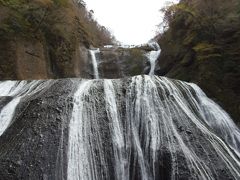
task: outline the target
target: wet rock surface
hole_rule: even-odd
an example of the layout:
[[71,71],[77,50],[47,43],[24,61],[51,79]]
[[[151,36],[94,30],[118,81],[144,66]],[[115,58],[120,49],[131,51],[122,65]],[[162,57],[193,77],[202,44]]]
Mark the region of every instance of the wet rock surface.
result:
[[48,87],[38,94],[28,97],[24,97],[21,101],[16,110],[15,116],[11,125],[7,130],[0,138],[0,176],[2,180],[21,179],[65,179],[65,174],[64,169],[66,169],[66,152],[68,132],[68,121],[72,107],[71,104],[72,101],[71,96],[72,89],[74,88],[71,80],[56,80]]
[[[239,158],[236,153],[240,150],[231,140],[225,137],[235,134],[233,138],[238,139],[238,130],[233,127],[229,130],[215,131],[211,124],[208,125],[208,120],[214,121],[222,110],[212,104],[214,114],[208,114],[207,106],[198,100],[206,98],[194,85],[161,77],[137,76],[136,77],[113,80],[95,80],[73,79],[49,80],[46,86],[41,86],[45,81],[37,82],[39,86],[31,86],[33,90],[41,87],[41,90],[24,94],[15,110],[15,114],[10,124],[0,138],[0,180],[30,179],[54,179],[58,180],[65,179],[175,179],[240,179],[240,168]],[[11,98],[7,97],[0,97],[0,103],[3,107]],[[231,124],[232,120],[225,117],[225,121]],[[16,98],[21,93],[17,93],[12,98]],[[221,127],[227,127],[226,123]],[[24,93],[27,90],[23,88]]]
[[12,97],[10,96],[3,96],[1,97],[0,98],[0,110],[8,103],[12,100]]

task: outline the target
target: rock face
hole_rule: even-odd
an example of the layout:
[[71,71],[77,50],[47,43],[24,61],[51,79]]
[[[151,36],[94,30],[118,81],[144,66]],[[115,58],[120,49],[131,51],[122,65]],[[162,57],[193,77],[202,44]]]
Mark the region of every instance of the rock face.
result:
[[64,62],[58,61],[56,56],[56,59],[50,58],[46,48],[48,48],[39,41],[33,40],[29,41],[23,40],[18,40],[5,43],[1,45],[4,46],[1,50],[2,53],[0,67],[1,68],[0,77],[2,79],[42,79],[62,77],[87,77],[84,71],[86,64],[88,60],[88,52],[86,47],[80,45],[80,43],[76,44],[76,49],[72,52],[71,56],[68,60]]
[[117,78],[128,77],[141,74],[145,74],[147,71],[146,67],[150,64],[148,64],[149,61],[146,55],[147,51],[137,47],[131,48],[111,47],[113,48],[100,48],[100,52],[97,56],[98,62],[98,67],[101,79],[102,78],[106,78],[110,79]]
[[[67,179],[71,180],[76,179],[236,179],[240,179],[240,164],[238,154],[240,150],[240,132],[229,116],[216,104],[212,101],[195,85],[162,77],[150,76],[136,76],[136,77],[113,80],[95,80],[73,79],[38,81],[6,81],[0,83],[0,94],[4,97],[0,97],[0,125],[3,117],[10,120],[3,127],[1,124],[0,149],[0,176],[2,180],[21,179]],[[18,98],[16,109],[8,108],[7,104],[15,102]]]
[[87,57],[83,67],[82,74],[79,76],[91,79],[109,79],[129,77],[141,74],[149,74],[151,67],[150,60],[148,56],[149,52],[155,52],[155,49],[146,49],[142,47],[123,48],[118,46],[114,46],[112,47],[90,48],[86,54]]
[[[50,80],[46,81],[34,81],[30,83],[24,82],[24,88],[21,84],[14,86],[20,90],[20,91],[11,92],[16,96],[22,97],[21,101],[15,111],[15,114],[19,114],[19,116],[13,116],[11,125],[1,138],[0,142],[5,142],[1,149],[0,172],[1,179],[5,180],[9,179],[66,179],[63,170],[67,168],[66,159],[66,151],[68,135],[68,120],[71,115],[72,107],[71,103],[72,99],[70,98],[72,90],[74,87],[71,80],[57,80],[55,81]],[[19,92],[23,93],[20,96]],[[18,134],[16,138],[16,133]],[[11,158],[6,158],[11,156]]]

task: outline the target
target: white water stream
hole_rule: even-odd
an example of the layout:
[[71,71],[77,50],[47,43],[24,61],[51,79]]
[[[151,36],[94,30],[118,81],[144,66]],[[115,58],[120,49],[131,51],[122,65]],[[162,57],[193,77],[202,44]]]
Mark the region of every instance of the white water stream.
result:
[[155,50],[150,51],[147,55],[148,58],[150,63],[150,70],[149,75],[154,75],[156,63],[157,60],[160,55],[161,51],[160,46],[159,47],[158,43],[154,42],[153,43],[149,43],[149,46],[153,48]]
[[[240,163],[238,157],[228,146],[232,147],[238,153],[239,131],[225,111],[206,97],[196,85],[186,83],[179,81],[174,81],[166,78],[153,76],[137,76],[126,82],[119,80],[89,80],[81,82],[74,96],[74,103],[72,117],[70,121],[69,132],[68,167],[68,180],[84,180],[117,179],[121,180],[132,179],[158,179],[163,171],[159,169],[167,167],[168,176],[162,178],[178,179],[183,173],[188,173],[187,177],[191,177],[191,179],[218,179],[225,178],[220,174],[219,167],[224,167],[224,171],[228,172],[235,179],[240,179]],[[123,93],[122,87],[126,87],[125,93]],[[215,131],[215,129],[221,129],[222,131]]]
[[[70,180],[110,180],[114,179],[121,180],[140,179],[144,180],[163,179],[201,179],[206,180],[217,179],[240,179],[240,131],[228,114],[218,105],[206,96],[197,85],[162,77],[142,75],[130,78],[110,80],[105,79],[99,80],[87,80],[71,79],[73,95],[69,93],[69,100],[73,101],[72,113],[68,119],[63,119],[64,123],[69,123],[67,145],[61,144],[61,166],[66,168],[66,178]],[[41,98],[41,93],[51,89],[51,85],[54,80],[45,81],[6,81],[0,82],[0,130],[0,135],[4,135],[7,129],[16,121],[22,105],[36,98]],[[62,115],[60,110],[58,116]]]
[[96,54],[100,52],[100,50],[98,49],[94,50],[89,50],[91,56],[93,68],[94,76],[95,79],[99,79],[98,63],[97,61]]
[[8,96],[12,98],[12,100],[5,105],[0,111],[0,136],[4,133],[11,123],[17,106],[20,102],[22,98],[26,96],[30,96],[36,93],[37,93],[43,89],[48,86],[51,81],[52,80],[48,81],[33,81],[29,82],[25,81],[6,81],[0,82],[0,98],[3,97]]

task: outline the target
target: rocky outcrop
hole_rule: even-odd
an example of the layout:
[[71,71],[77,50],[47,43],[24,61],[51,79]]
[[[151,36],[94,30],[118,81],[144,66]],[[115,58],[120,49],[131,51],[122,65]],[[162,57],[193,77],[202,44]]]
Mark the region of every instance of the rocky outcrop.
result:
[[114,47],[110,48],[100,48],[100,53],[96,55],[98,60],[99,66],[98,64],[99,73],[101,78],[110,78],[108,79],[127,77],[147,73],[149,65],[149,61],[146,55],[146,53],[150,51],[140,48],[142,47],[126,48],[117,47]]

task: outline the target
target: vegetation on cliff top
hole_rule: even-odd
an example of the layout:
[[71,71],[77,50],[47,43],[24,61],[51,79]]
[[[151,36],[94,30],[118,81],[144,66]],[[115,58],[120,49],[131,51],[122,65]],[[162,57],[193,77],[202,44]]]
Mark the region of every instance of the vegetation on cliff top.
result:
[[156,37],[161,45],[162,51],[159,61],[161,69],[158,74],[189,81],[196,82],[213,98],[214,98],[236,119],[240,119],[240,99],[239,95],[240,75],[240,1],[236,0],[224,1],[226,0],[181,0],[179,4],[171,5],[163,9],[165,15],[164,22],[161,24],[161,28],[164,27],[164,32],[160,34]]

